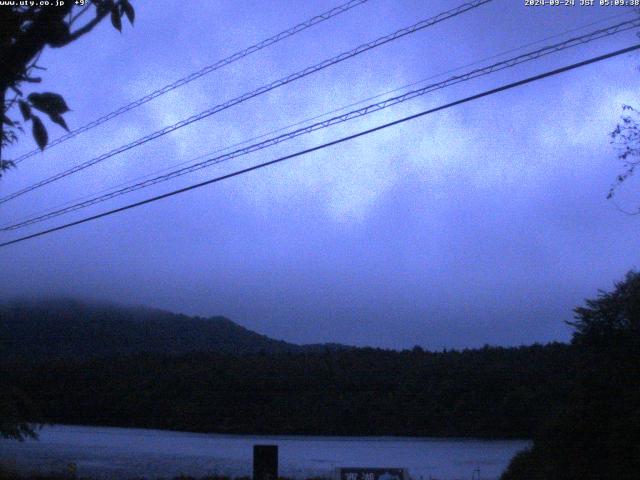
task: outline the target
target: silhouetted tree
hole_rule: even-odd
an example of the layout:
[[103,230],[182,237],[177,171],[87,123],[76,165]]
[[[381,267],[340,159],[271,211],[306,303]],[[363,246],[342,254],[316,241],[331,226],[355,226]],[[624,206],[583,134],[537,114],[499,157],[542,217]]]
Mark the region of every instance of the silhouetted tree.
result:
[[575,329],[572,342],[579,352],[579,374],[569,403],[562,415],[552,419],[535,440],[532,448],[515,457],[502,480],[535,479],[628,480],[637,479],[640,472],[640,272],[631,272],[609,293],[601,292],[597,299],[587,300],[586,305],[575,309],[576,320],[570,323]]
[[[609,190],[607,199],[613,199],[615,190],[633,174],[640,164],[640,118],[639,113],[634,107],[624,104],[622,107],[623,113],[621,121],[610,134],[612,141],[619,149],[618,158],[623,161],[623,172],[618,175]],[[640,214],[640,205],[635,212],[626,212],[624,213]],[[636,15],[640,15],[640,8],[635,8]],[[640,32],[638,35],[640,39]]]
[[38,410],[28,396],[23,392],[12,385],[0,384],[0,438],[12,438],[22,440],[28,437],[36,438],[36,433],[33,422],[38,414]]
[[[616,189],[633,174],[640,165],[640,114],[636,109],[628,105],[623,105],[623,113],[621,121],[611,133],[612,143],[618,147],[618,157],[623,163],[624,170],[616,178],[608,193],[607,198],[609,199],[613,198]],[[635,212],[629,212],[635,214],[640,214],[640,205]]]
[[574,342],[590,346],[613,340],[625,341],[630,340],[637,340],[640,333],[640,272],[630,271],[624,281],[616,283],[614,291],[609,293],[601,292],[598,298],[586,301],[586,306],[575,308],[576,321],[568,323],[576,329],[572,337]]
[[[9,160],[2,159],[2,151],[4,147],[17,141],[18,133],[23,132],[23,125],[30,121],[33,136],[39,147],[43,150],[48,142],[47,130],[37,111],[43,113],[53,122],[68,130],[63,115],[70,110],[62,96],[53,92],[32,93],[25,97],[20,86],[24,83],[41,83],[41,78],[34,75],[34,70],[43,70],[38,64],[39,56],[45,47],[60,48],[70,44],[88,33],[106,17],[110,17],[112,25],[119,31],[122,27],[122,17],[126,16],[132,24],[136,13],[128,0],[66,0],[55,6],[0,6],[0,99],[2,106],[0,121],[0,175],[15,164]],[[12,116],[11,111],[17,106],[20,112],[22,120]]]

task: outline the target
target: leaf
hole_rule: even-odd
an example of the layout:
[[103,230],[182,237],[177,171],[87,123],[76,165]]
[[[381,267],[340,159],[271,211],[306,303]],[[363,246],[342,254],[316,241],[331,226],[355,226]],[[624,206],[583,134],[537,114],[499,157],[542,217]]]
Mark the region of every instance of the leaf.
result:
[[46,130],[41,120],[38,116],[33,116],[32,119],[33,127],[32,132],[35,140],[41,150],[44,150],[48,142],[48,135]]
[[63,117],[59,114],[55,113],[55,114],[48,115],[51,120],[51,121],[61,126],[69,133],[69,129]]
[[2,119],[2,123],[12,127],[16,125],[15,124],[10,118],[5,115],[3,115]]
[[122,10],[127,17],[131,25],[135,24],[134,23],[135,17],[135,11],[131,4],[130,4],[128,0],[121,0],[121,6]]
[[30,119],[31,117],[31,108],[29,104],[23,100],[19,100],[19,107],[22,115],[25,121]]
[[58,94],[49,92],[42,93],[32,93],[27,97],[33,107],[49,115],[54,113],[61,114],[68,112],[70,110],[62,96]]
[[111,11],[111,22],[114,27],[115,28],[119,31],[121,32],[122,28],[120,13],[118,11],[117,7],[114,5]]

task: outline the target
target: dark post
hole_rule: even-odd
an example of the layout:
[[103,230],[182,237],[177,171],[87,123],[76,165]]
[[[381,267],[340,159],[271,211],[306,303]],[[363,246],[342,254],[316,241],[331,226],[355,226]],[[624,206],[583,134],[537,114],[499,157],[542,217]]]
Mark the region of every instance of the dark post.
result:
[[253,480],[277,480],[278,476],[278,445],[254,445],[253,460]]

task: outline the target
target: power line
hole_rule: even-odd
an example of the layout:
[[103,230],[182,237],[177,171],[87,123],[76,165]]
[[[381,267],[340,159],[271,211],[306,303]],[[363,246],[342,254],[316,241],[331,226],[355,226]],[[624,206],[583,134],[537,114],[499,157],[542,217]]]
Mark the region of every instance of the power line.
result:
[[303,135],[376,112],[446,87],[503,70],[527,62],[539,59],[544,56],[635,28],[640,26],[640,19],[634,19],[601,29],[551,45],[505,60],[452,77],[441,82],[436,83],[354,110],[242,148],[167,173],[90,199],[9,225],[0,227],[0,231],[9,231],[35,224],[49,219],[103,202],[128,193],[179,177],[216,164],[270,147]]
[[415,24],[379,38],[373,41],[359,46],[353,49],[295,73],[214,107],[150,134],[135,141],[112,150],[100,156],[82,163],[65,171],[31,185],[0,199],[0,204],[7,202],[24,194],[94,165],[118,154],[129,150],[195,122],[203,119],[257,96],[268,92],[365,52],[372,49],[454,17],[492,1],[493,0],[474,0]]
[[625,11],[620,13],[601,18],[599,20],[557,33],[484,58],[439,73],[357,101],[305,119],[274,129],[235,143],[214,150],[185,161],[180,162],[149,173],[143,174],[95,192],[91,195],[87,195],[63,202],[52,207],[41,209],[26,216],[0,225],[0,231],[12,225],[12,222],[21,222],[33,219],[47,213],[57,211],[63,207],[76,204],[97,195],[115,190],[143,179],[147,179],[151,177],[176,168],[202,160],[212,155],[238,147],[306,123],[330,115],[384,96],[389,95],[426,82],[485,62],[544,42],[553,39],[575,32],[625,16],[628,16],[634,12]]
[[[202,69],[154,91],[139,99],[130,103],[83,126],[69,132],[48,143],[46,149],[50,148],[98,126],[112,119],[182,86],[256,52],[275,44],[300,32],[341,14],[368,1],[369,0],[351,0],[346,3],[331,9],[312,18],[249,47],[237,52]],[[17,158],[13,163],[17,164],[42,151],[39,149],[35,149]]]
[[405,122],[443,110],[520,86],[604,60],[640,49],[640,43],[632,46],[606,54],[530,77],[489,90],[415,114],[329,142],[291,154],[195,184],[137,202],[59,226],[55,227],[9,241],[0,244],[3,247],[58,231],[147,204],[237,176],[335,145],[379,131]]
[[[363,99],[299,121],[291,124],[274,129],[224,147],[219,148],[196,157],[146,174],[140,175],[112,186],[97,191],[93,195],[102,194],[150,177],[166,172],[172,169],[196,162],[209,156],[252,142],[306,123],[347,109],[408,88],[461,70],[518,51],[567,34],[582,30],[594,25],[601,24],[613,19],[635,14],[626,10],[625,12],[607,16],[596,21],[557,33],[484,58],[445,71]],[[47,213],[56,211],[68,205],[73,205],[86,199],[91,199],[92,195],[84,195],[84,196],[67,201],[52,207],[38,210],[13,222],[20,222],[33,219]],[[13,224],[10,222],[6,222],[0,226],[0,231]]]

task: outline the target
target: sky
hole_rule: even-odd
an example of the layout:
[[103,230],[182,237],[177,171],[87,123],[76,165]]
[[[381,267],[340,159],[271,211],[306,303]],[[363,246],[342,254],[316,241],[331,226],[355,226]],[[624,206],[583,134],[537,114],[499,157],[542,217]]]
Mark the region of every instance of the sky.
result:
[[[221,315],[260,333],[295,343],[335,342],[399,349],[420,345],[432,350],[570,340],[572,310],[637,267],[640,218],[620,212],[640,205],[640,183],[633,177],[616,192],[615,203],[605,197],[616,175],[624,169],[608,136],[622,115],[622,104],[639,105],[640,55],[632,53],[436,113],[370,135],[122,213],[0,249],[3,284],[0,300],[21,297],[78,297],[149,306],[205,317]],[[437,76],[432,82],[553,43],[634,17],[633,11],[618,7],[525,6],[521,0],[496,0],[486,5],[370,51],[217,114],[1,205],[0,223],[4,224],[394,89]],[[43,82],[31,91],[53,91],[63,94],[72,111],[64,116],[72,129],[339,4],[339,0],[321,1],[135,0],[136,22],[119,33],[107,22],[67,48],[45,51],[41,59]],[[251,90],[463,3],[452,0],[373,0],[171,92],[71,140],[28,159],[0,180],[1,197]],[[529,76],[635,44],[637,32],[629,31],[420,97],[409,102],[62,217],[14,233],[0,232],[4,241],[289,154]],[[29,135],[2,154],[11,159],[35,148]],[[49,123],[50,139],[65,132]],[[552,36],[556,38],[505,53]]]

